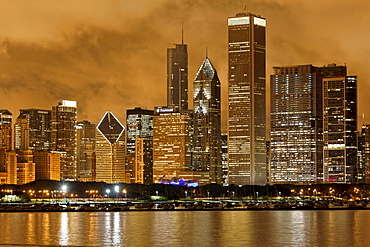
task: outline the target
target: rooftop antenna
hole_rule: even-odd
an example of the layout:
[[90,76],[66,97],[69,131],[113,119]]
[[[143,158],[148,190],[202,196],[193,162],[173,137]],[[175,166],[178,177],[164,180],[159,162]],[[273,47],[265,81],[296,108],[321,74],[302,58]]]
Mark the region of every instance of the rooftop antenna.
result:
[[184,34],[183,21],[182,22],[182,44],[184,44]]
[[365,124],[364,120],[365,122],[365,113],[363,113],[362,115],[363,121],[363,125],[362,123],[363,127]]
[[208,47],[206,47],[206,58],[208,58]]

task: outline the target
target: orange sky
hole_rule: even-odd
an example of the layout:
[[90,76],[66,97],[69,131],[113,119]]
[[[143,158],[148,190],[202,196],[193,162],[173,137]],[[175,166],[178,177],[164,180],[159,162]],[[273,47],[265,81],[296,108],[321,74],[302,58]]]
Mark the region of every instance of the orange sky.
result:
[[155,0],[125,1],[119,0],[49,1],[4,1],[0,2],[0,109],[9,109],[16,119],[21,108],[36,108],[49,109],[63,99],[78,100],[78,120],[85,119],[97,124],[107,109],[111,110],[123,123],[126,109],[141,106],[149,109],[166,104],[166,49],[181,41],[181,22],[184,21],[185,38],[189,51],[189,87],[191,91],[194,77],[205,56],[205,50],[208,46],[209,58],[218,71],[222,86],[223,116],[224,129],[226,125],[227,93],[227,17],[231,17],[242,10],[242,5],[247,2],[247,10],[267,18],[267,83],[272,72],[272,66],[306,64],[320,66],[330,63],[347,64],[349,73],[358,75],[359,122],[362,123],[362,113],[365,113],[365,123],[370,123],[370,110],[368,106],[370,101],[370,72],[368,58],[370,54],[370,16],[368,12],[370,8],[370,2],[361,0],[314,0],[310,1],[296,0],[171,0]]

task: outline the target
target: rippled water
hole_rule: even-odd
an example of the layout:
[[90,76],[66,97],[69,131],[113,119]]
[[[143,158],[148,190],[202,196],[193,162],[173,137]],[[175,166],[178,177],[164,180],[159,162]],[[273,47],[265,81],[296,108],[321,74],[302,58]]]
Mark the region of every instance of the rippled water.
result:
[[39,213],[0,213],[0,246],[125,246],[337,246],[370,246],[370,211],[344,211],[202,211],[118,212],[61,212]]

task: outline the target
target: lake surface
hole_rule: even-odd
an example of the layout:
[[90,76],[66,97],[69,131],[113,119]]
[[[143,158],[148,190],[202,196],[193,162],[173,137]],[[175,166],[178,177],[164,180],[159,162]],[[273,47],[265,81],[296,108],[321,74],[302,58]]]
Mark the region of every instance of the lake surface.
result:
[[273,211],[177,211],[107,212],[66,212],[14,213],[0,213],[0,246],[272,246],[276,247],[281,246],[370,246],[370,210],[337,210],[283,211],[275,210]]

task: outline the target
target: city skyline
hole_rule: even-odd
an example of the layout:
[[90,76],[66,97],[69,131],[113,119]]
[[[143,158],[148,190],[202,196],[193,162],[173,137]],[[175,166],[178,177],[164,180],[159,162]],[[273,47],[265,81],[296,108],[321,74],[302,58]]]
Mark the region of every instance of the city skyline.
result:
[[[358,116],[365,112],[365,123],[370,121],[370,111],[366,107],[366,98],[370,96],[369,83],[365,78],[370,76],[361,58],[370,51],[361,40],[366,39],[368,34],[361,29],[370,22],[370,18],[365,13],[368,4],[363,2],[329,1],[322,3],[316,1],[309,3],[289,0],[249,2],[243,11],[243,1],[195,1],[175,2],[165,0],[154,3],[147,1],[139,3],[108,2],[97,1],[90,5],[85,2],[62,4],[55,3],[47,5],[42,1],[9,3],[2,2],[2,18],[0,32],[0,45],[1,101],[2,109],[9,109],[15,117],[19,114],[19,109],[49,109],[62,99],[76,100],[78,104],[78,121],[87,120],[96,124],[105,110],[113,110],[119,119],[125,119],[125,110],[140,107],[149,109],[166,104],[166,49],[181,42],[181,23],[184,22],[184,43],[188,45],[189,63],[189,81],[193,80],[199,65],[204,59],[204,49],[208,46],[209,56],[218,71],[222,89],[222,102],[223,130],[226,130],[227,100],[227,19],[242,11],[255,13],[267,19],[267,57],[266,76],[268,85],[273,66],[304,64],[324,65],[330,63],[347,64],[349,75],[357,74],[360,82],[358,86]],[[172,14],[165,15],[157,14],[167,12]],[[193,94],[189,84],[189,95]],[[359,125],[364,122],[359,118]]]

